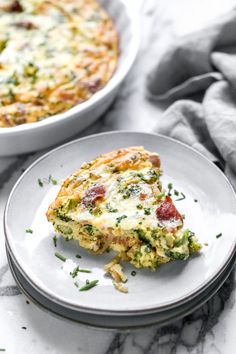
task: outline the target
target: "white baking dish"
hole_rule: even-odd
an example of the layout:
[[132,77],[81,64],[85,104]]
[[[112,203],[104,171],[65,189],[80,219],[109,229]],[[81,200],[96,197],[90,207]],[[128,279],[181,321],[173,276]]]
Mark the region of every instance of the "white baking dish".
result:
[[115,98],[121,84],[127,75],[131,68],[137,55],[139,43],[139,29],[137,12],[130,6],[128,1],[122,0],[99,0],[110,15],[114,22],[119,35],[120,47],[120,53],[117,70],[114,75],[105,87],[99,91],[87,101],[79,104],[66,112],[52,116],[39,122],[21,125],[9,128],[0,128],[0,156],[19,154],[35,151],[57,144],[71,137],[85,128],[95,121],[98,117],[102,115]]

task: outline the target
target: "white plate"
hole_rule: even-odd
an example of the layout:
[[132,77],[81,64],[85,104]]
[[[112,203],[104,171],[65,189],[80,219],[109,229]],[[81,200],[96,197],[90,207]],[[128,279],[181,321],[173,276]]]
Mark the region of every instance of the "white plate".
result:
[[15,127],[5,128],[0,128],[0,156],[17,155],[46,148],[64,141],[87,127],[106,111],[111,104],[119,90],[121,84],[128,74],[133,65],[138,52],[139,42],[139,27],[138,14],[131,2],[123,0],[98,0],[110,15],[114,22],[119,36],[120,52],[117,69],[111,79],[104,88],[97,92],[88,100],[75,106],[67,111],[63,113],[55,115],[38,122],[20,125]]
[[128,330],[147,327],[146,326],[158,325],[162,326],[181,318],[196,310],[212,297],[217,292],[229,275],[233,268],[235,263],[235,255],[225,270],[218,279],[197,297],[195,299],[191,300],[186,303],[169,310],[147,315],[131,316],[109,316],[89,314],[65,308],[55,303],[51,300],[38,293],[36,289],[31,285],[29,280],[24,276],[13,262],[7,250],[8,259],[11,271],[16,282],[22,291],[31,301],[42,309],[49,313],[60,317],[64,319],[71,320],[83,324],[95,327],[118,330]]
[[[152,134],[129,132],[112,132],[92,136],[74,141],[58,148],[45,155],[35,162],[21,177],[11,192],[5,211],[5,228],[6,238],[11,255],[18,268],[22,270],[41,293],[55,302],[69,308],[78,310],[82,312],[124,315],[149,313],[165,310],[181,304],[196,296],[217,279],[224,270],[235,251],[236,201],[234,191],[223,173],[203,156],[187,146],[169,138]],[[155,273],[148,270],[138,270],[135,277],[130,276],[132,266],[126,265],[125,270],[129,277],[128,285],[130,293],[126,294],[115,291],[110,280],[103,277],[103,265],[113,256],[109,254],[97,256],[92,255],[81,249],[75,243],[59,240],[57,250],[82,266],[93,270],[91,277],[95,279],[100,278],[100,285],[88,292],[79,292],[72,282],[72,278],[61,270],[62,263],[54,255],[55,250],[52,240],[54,234],[52,226],[46,220],[45,213],[49,204],[55,196],[58,190],[58,186],[45,185],[41,188],[36,181],[51,174],[58,179],[63,179],[77,169],[83,161],[88,161],[100,154],[117,148],[126,147],[136,145],[143,145],[147,150],[159,152],[164,172],[162,179],[164,185],[171,181],[178,190],[183,191],[186,196],[185,200],[178,202],[178,209],[186,215],[186,226],[195,231],[202,243],[208,242],[209,246],[204,246],[200,255],[191,259],[187,262],[176,262],[161,266]],[[32,228],[34,232],[30,235],[24,231],[28,228]],[[74,258],[78,252],[83,256],[81,260]],[[222,237],[216,238],[218,233],[222,233]],[[198,200],[197,204],[194,199]]]

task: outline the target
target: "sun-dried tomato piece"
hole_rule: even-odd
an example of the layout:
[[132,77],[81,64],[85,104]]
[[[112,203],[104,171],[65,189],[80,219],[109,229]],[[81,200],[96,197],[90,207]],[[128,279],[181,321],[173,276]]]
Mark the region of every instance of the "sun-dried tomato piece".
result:
[[97,185],[90,188],[86,191],[85,195],[82,200],[82,203],[87,207],[94,207],[96,203],[96,201],[103,198],[105,194],[105,189],[104,187],[100,185]]
[[161,163],[160,158],[158,155],[150,155],[149,157],[149,161],[152,163],[153,167],[160,168]]
[[182,220],[182,216],[181,215],[178,211],[173,203],[172,199],[168,196],[167,195],[165,199],[161,204],[156,210],[156,214],[157,218],[161,221],[176,220]]
[[22,6],[18,0],[13,0],[12,2],[6,5],[6,11],[13,12],[21,12],[23,11],[23,7]]

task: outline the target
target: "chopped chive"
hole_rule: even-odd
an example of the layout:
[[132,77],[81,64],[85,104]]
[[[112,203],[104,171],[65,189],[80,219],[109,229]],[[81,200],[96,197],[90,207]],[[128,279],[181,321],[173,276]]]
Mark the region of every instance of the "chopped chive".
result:
[[93,272],[89,269],[80,269],[80,268],[78,265],[71,273],[70,271],[70,276],[71,274],[72,278],[78,277],[77,276],[79,272],[82,273],[91,273]]
[[221,237],[222,235],[222,233],[220,233],[216,235],[216,237],[217,239]]
[[92,271],[87,269],[79,269],[79,272],[88,273],[92,273]]
[[57,247],[57,238],[56,234],[53,238],[53,242],[55,247]]
[[116,223],[116,227],[120,224],[123,219],[127,218],[127,215],[123,215],[121,216],[116,218],[117,222]]
[[76,266],[72,272],[70,272],[70,275],[73,277],[71,278],[75,278],[78,274],[79,270],[79,266],[77,266],[77,268]]
[[79,259],[83,257],[82,256],[78,254],[75,256],[75,257]]
[[96,286],[99,281],[98,280],[94,280],[92,281],[87,283],[87,282],[86,280],[86,285],[85,285],[79,289],[81,290],[79,291],[86,291]]
[[182,193],[180,193],[182,197],[179,198],[174,201],[180,201],[185,199],[187,197],[183,194],[185,193],[180,192]]
[[71,274],[72,278],[75,278],[78,274],[80,272],[86,273],[90,273],[93,271],[86,269],[80,269],[78,265],[71,273],[70,271],[70,276]]
[[179,192],[176,190],[174,190],[174,194],[175,196],[179,196]]
[[38,179],[38,182],[40,186],[43,186],[43,183],[48,184],[53,183],[51,184],[57,185],[58,183],[57,179],[56,179],[50,174],[48,178],[43,178],[43,182],[41,179]]
[[171,190],[173,189],[173,185],[174,184],[170,183],[168,185],[168,196],[171,196]]
[[6,350],[7,349],[1,348],[0,347],[0,352],[5,352]]
[[137,274],[136,271],[133,270],[131,273],[132,276],[135,276]]
[[56,251],[54,255],[59,259],[64,262],[66,261],[66,258],[59,253],[57,252]]
[[151,209],[149,208],[144,208],[144,214],[146,215],[150,215],[151,213]]
[[57,185],[58,183],[58,181],[52,176],[50,176],[50,181],[51,181],[53,185]]
[[24,231],[27,233],[31,233],[32,235],[33,231],[31,228],[29,228]]
[[43,187],[43,183],[41,179],[39,177],[38,180],[38,185],[41,187]]
[[75,285],[78,289],[79,285],[77,281],[73,283],[75,284],[73,285]]
[[89,284],[89,280],[87,278],[86,283],[87,284]]

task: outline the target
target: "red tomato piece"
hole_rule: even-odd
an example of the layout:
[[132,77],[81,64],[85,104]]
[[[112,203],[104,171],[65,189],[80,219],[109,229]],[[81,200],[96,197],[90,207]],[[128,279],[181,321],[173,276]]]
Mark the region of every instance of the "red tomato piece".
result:
[[178,211],[173,203],[172,199],[168,196],[167,195],[165,199],[161,204],[156,210],[156,214],[157,218],[161,221],[174,220],[182,220],[182,216],[181,215]]
[[102,199],[105,194],[105,190],[103,186],[99,185],[97,185],[90,188],[86,191],[85,195],[82,200],[82,202],[86,207],[90,206],[94,207],[96,203],[97,200]]
[[149,157],[149,161],[152,163],[153,167],[160,168],[161,163],[160,158],[158,155],[150,155]]

